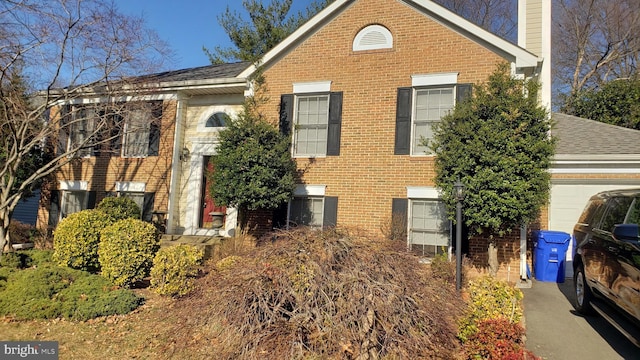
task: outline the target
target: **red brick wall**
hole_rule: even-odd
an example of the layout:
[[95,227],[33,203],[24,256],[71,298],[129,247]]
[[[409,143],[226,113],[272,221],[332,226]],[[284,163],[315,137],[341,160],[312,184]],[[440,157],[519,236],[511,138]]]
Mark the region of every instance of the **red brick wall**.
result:
[[[331,80],[331,91],[343,91],[343,106],[340,156],[312,159],[298,159],[299,169],[305,169],[303,183],[326,185],[326,196],[338,196],[338,224],[361,227],[378,232],[382,223],[390,217],[392,198],[406,198],[406,186],[433,186],[434,169],[432,157],[394,156],[394,137],[397,88],[411,86],[411,75],[456,72],[460,83],[475,83],[484,81],[502,58],[397,0],[371,0],[356,2],[310,37],[279,59],[276,64],[267,66],[265,74],[270,100],[264,107],[264,112],[273,123],[277,125],[280,94],[293,93],[292,83]],[[394,44],[392,49],[357,52],[352,51],[353,40],[359,30],[370,24],[381,24],[392,32]]]
[[[171,160],[175,126],[176,110],[176,101],[164,101],[162,117],[160,128],[160,138],[159,155],[142,158],[124,158],[116,155],[110,156],[108,152],[102,151],[99,156],[78,159],[64,166],[54,174],[54,180],[48,186],[51,190],[56,189],[60,181],[80,180],[88,181],[88,191],[96,191],[96,203],[106,196],[107,192],[115,191],[115,181],[146,182],[146,192],[155,192],[154,210],[167,211],[169,188],[171,173]],[[42,228],[47,227],[49,203],[48,192],[45,188],[38,213],[38,226]]]

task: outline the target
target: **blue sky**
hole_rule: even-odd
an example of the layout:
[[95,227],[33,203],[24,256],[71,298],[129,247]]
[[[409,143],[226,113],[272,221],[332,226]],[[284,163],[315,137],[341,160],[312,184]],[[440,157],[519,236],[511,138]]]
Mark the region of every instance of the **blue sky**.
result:
[[[212,50],[216,45],[230,46],[228,38],[223,29],[219,26],[217,18],[229,6],[233,9],[242,10],[242,0],[115,0],[117,6],[123,13],[133,15],[142,15],[145,19],[147,27],[155,30],[163,40],[167,41],[177,56],[177,61],[173,68],[177,69],[208,65],[210,60],[202,50],[203,46]],[[294,0],[293,11],[296,12],[307,7],[311,0]]]

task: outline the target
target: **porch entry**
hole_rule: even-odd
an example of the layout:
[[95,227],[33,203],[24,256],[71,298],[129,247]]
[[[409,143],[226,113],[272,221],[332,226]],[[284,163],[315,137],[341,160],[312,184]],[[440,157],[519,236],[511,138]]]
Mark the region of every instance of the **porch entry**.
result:
[[222,206],[217,206],[210,194],[209,190],[211,183],[208,174],[213,173],[215,166],[211,160],[213,156],[202,156],[203,166],[202,168],[207,170],[202,172],[202,176],[200,202],[200,211],[198,227],[204,229],[217,229],[223,227],[225,222],[226,207]]

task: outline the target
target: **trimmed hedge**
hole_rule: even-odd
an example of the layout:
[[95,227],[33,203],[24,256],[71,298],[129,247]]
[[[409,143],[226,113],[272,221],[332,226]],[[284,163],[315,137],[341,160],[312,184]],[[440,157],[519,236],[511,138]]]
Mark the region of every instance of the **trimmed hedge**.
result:
[[183,296],[190,292],[194,286],[194,278],[198,273],[198,267],[201,263],[203,258],[203,252],[195,247],[188,245],[178,245],[160,249],[154,259],[151,271],[151,286],[155,292],[161,295],[174,296]]
[[119,286],[128,287],[148,275],[153,263],[153,259],[159,247],[159,233],[152,224],[136,219],[128,218],[117,222],[105,228],[101,233],[101,240],[98,247],[99,260],[102,271],[102,275]]
[[102,211],[92,209],[90,210],[85,210],[71,214],[59,223],[54,232],[54,250],[53,259],[57,264],[75,269],[83,270],[91,272],[96,272],[100,270],[100,263],[98,257],[98,245],[100,241],[100,231],[113,223]]
[[103,211],[112,222],[114,222],[129,218],[141,219],[141,209],[132,199],[125,197],[106,197],[97,205],[96,209]]

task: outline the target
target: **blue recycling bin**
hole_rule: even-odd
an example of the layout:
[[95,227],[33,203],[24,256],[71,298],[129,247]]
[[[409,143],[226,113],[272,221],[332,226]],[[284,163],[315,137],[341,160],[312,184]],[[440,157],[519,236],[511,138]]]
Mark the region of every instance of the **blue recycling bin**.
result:
[[566,253],[570,244],[571,235],[565,232],[548,230],[537,230],[532,232],[534,244],[534,253],[533,258],[534,276],[538,281],[563,283],[565,278],[565,265]]

